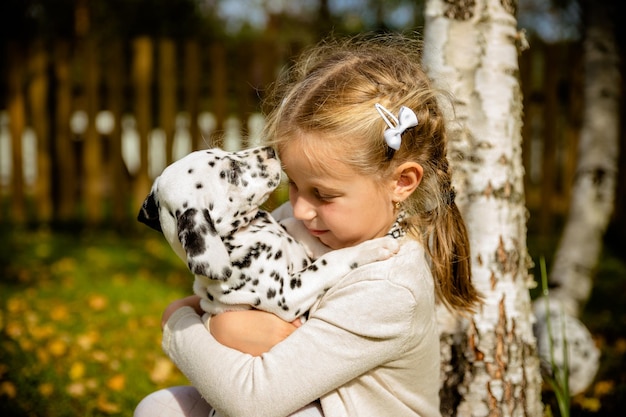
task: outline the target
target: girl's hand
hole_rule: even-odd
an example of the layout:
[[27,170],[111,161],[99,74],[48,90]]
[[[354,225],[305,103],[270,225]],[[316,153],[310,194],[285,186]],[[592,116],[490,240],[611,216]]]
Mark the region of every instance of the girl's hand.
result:
[[203,315],[203,311],[200,306],[200,297],[196,295],[192,295],[172,302],[166,308],[162,316],[161,326],[163,330],[166,323],[172,314],[181,307],[188,306],[192,307],[199,315]]
[[266,352],[289,336],[301,323],[299,319],[291,323],[286,322],[273,314],[257,310],[245,310],[243,311],[230,311],[211,317],[209,324],[210,331],[217,341],[226,346],[257,357]]

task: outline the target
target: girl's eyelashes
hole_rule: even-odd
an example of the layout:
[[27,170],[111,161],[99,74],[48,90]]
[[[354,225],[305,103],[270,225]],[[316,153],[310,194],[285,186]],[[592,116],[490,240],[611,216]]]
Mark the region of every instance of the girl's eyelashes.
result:
[[[313,188],[311,191],[313,196],[317,199],[321,201],[328,201],[338,197],[337,195],[319,190],[318,188]],[[293,192],[298,192],[300,191],[296,183],[290,180],[288,184],[290,188]]]
[[315,194],[316,198],[322,201],[327,201],[331,200],[336,197],[335,195],[327,194],[324,193],[319,191],[320,190],[315,189]]

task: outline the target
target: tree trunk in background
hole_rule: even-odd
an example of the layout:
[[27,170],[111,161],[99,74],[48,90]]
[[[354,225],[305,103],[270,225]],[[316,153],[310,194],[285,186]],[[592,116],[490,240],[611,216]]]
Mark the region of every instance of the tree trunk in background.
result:
[[569,363],[569,388],[572,395],[582,392],[592,383],[598,370],[600,353],[590,333],[578,318],[591,293],[593,271],[601,254],[603,238],[609,223],[614,205],[618,170],[621,81],[616,41],[611,17],[613,12],[610,1],[586,1],[586,32],[583,44],[584,78],[584,99],[583,122],[578,149],[578,158],[569,213],[550,274],[549,313],[553,329],[564,328],[568,348],[567,363],[562,351],[556,350],[551,357],[549,347],[549,337],[553,338],[555,346],[564,346],[563,333],[550,334],[547,324],[548,309],[544,297],[535,301],[535,313],[538,319],[535,331],[541,356],[546,361],[553,361],[561,370]]
[[515,42],[524,40],[516,30],[516,2],[495,0],[457,1],[427,0],[425,16],[424,65],[437,86],[451,92],[453,109],[448,106],[450,117],[455,117],[449,124],[449,151],[460,208],[467,222],[472,248],[472,263],[474,284],[485,297],[485,303],[475,315],[464,321],[456,320],[442,311],[440,315],[442,346],[442,413],[446,416],[542,416],[541,377],[532,326],[531,302],[528,290],[534,283],[528,272],[529,260],[526,244],[526,212],[523,182],[524,173],[521,154],[522,100],[518,77],[518,49]]
[[35,201],[38,220],[45,224],[50,222],[53,214],[51,184],[50,129],[47,108],[48,103],[49,85],[47,70],[49,63],[49,57],[48,52],[42,42],[35,42],[33,54],[31,58],[30,67],[33,77],[28,89],[30,109],[32,116],[32,123],[37,139],[37,180],[35,184]]
[[100,102],[98,93],[100,80],[100,66],[98,62],[97,48],[100,46],[94,37],[90,36],[82,40],[81,44],[83,59],[85,67],[85,76],[84,85],[85,91],[84,104],[88,119],[88,124],[83,138],[82,159],[84,177],[82,187],[84,198],[86,223],[90,226],[95,226],[101,223],[104,217],[103,204],[103,171],[102,156],[103,152],[102,141],[96,127],[96,117],[100,107]]
[[151,92],[153,73],[153,44],[151,38],[144,36],[135,39],[133,42],[132,81],[134,89],[135,113],[137,129],[140,139],[140,160],[139,170],[136,175],[134,186],[134,198],[133,207],[139,208],[150,190],[152,182],[149,175],[148,168],[149,161],[148,157],[149,153],[149,135],[152,128],[152,90]]
[[16,42],[10,42],[7,49],[9,65],[7,69],[8,79],[8,101],[7,106],[9,118],[9,129],[11,137],[11,164],[13,174],[11,178],[11,189],[10,213],[9,218],[16,224],[22,225],[27,222],[26,209],[26,200],[25,191],[22,138],[26,126],[25,103],[25,99],[22,88],[23,82],[23,70],[25,57],[22,51],[22,46]]
[[69,43],[64,41],[60,41],[56,44],[55,53],[54,73],[56,80],[55,116],[54,147],[52,174],[56,176],[55,182],[57,186],[56,193],[57,203],[55,208],[56,212],[56,220],[63,222],[69,222],[75,219],[76,213],[76,207],[78,203],[77,192],[78,172],[69,121],[72,113],[72,68],[71,47]]
[[555,260],[549,276],[551,286],[550,297],[558,299],[567,314],[577,317],[588,299],[592,288],[592,273],[598,261],[602,248],[602,239],[608,225],[614,205],[618,166],[619,146],[619,107],[621,82],[618,56],[611,14],[610,1],[594,0],[586,3],[586,36],[583,44],[584,76],[584,103],[583,124],[580,136],[578,160],[568,218],[555,256]]
[[177,90],[177,74],[176,43],[171,39],[165,39],[159,40],[159,121],[165,135],[165,161],[167,165],[171,164],[174,160],[173,155],[173,147],[176,124],[176,114],[178,110],[176,90]]

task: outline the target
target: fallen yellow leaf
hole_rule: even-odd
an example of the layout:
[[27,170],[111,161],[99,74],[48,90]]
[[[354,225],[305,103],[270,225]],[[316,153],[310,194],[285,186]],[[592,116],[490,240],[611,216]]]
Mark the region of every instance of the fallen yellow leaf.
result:
[[43,383],[39,385],[38,390],[41,395],[46,398],[50,397],[53,394],[54,390],[54,385],[51,383]]
[[82,383],[76,382],[69,385],[68,385],[66,390],[70,396],[75,397],[80,397],[84,396],[86,392],[86,388],[84,384]]
[[598,381],[594,386],[594,396],[599,397],[601,397],[611,393],[614,389],[615,383],[615,381],[608,380],[604,380],[602,381]]
[[97,362],[102,363],[107,362],[109,359],[109,357],[105,352],[101,351],[94,351],[92,354],[92,358]]
[[124,389],[125,385],[125,380],[126,380],[125,376],[126,375],[120,374],[114,376],[107,381],[107,387],[112,390],[115,391],[120,391]]
[[4,381],[0,383],[0,395],[4,395],[11,399],[15,398],[17,394],[17,390],[15,384],[14,384],[10,381]]
[[111,402],[103,395],[98,396],[97,405],[98,410],[108,414],[115,414],[120,412],[121,410],[120,406],[117,404]]
[[625,351],[626,353],[626,339],[624,338],[618,338],[615,344],[615,347],[618,353],[623,354]]
[[85,374],[85,366],[83,362],[74,362],[71,366],[69,372],[69,376],[71,380],[75,381],[81,379]]
[[48,348],[52,356],[59,357],[63,356],[67,351],[67,345],[64,340],[58,339],[54,339],[56,340],[53,340],[49,343]]
[[43,347],[39,347],[35,352],[37,357],[38,362],[45,365],[49,363],[50,361],[50,353],[47,348]]
[[30,331],[31,337],[35,340],[40,340],[48,338],[55,334],[55,330],[52,325],[37,326],[39,325],[34,325],[30,327]]
[[79,335],[77,338],[77,344],[84,350],[91,350],[92,346],[99,340],[99,334],[95,331],[90,331],[90,332],[83,334]]
[[105,309],[108,303],[108,302],[107,298],[101,295],[91,295],[88,300],[88,304],[91,309],[95,311],[101,311]]
[[133,305],[127,301],[122,301],[119,305],[119,311],[123,314],[128,314],[132,313],[133,309]]
[[596,412],[600,410],[601,406],[600,400],[598,398],[590,397],[585,397],[577,401],[583,409],[590,411],[595,413]]
[[13,297],[15,298],[10,298],[7,302],[6,306],[9,313],[17,313],[25,311],[28,307],[26,301],[21,298],[19,298]]
[[69,312],[66,306],[64,305],[58,305],[54,307],[53,307],[50,312],[50,318],[54,321],[61,321],[66,320],[69,316]]
[[53,273],[60,274],[73,272],[76,268],[77,263],[75,259],[67,257],[61,259],[56,262],[51,266],[51,270]]
[[7,322],[5,330],[7,335],[13,339],[17,339],[21,337],[24,333],[24,329],[20,323],[12,322]]
[[157,358],[157,359],[153,368],[150,374],[150,378],[152,382],[158,384],[166,382],[171,375],[174,369],[174,365],[168,358]]
[[6,372],[10,369],[8,365],[0,363],[0,378],[2,378]]
[[22,338],[18,340],[19,345],[23,352],[30,352],[34,350],[35,349],[35,345],[33,341],[29,339],[23,338]]

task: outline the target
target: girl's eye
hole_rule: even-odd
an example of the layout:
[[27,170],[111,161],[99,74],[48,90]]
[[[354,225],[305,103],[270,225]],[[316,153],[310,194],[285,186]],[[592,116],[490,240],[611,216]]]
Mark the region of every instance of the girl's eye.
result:
[[337,196],[334,195],[326,194],[317,190],[315,192],[316,198],[317,198],[322,201],[327,201],[331,200]]

